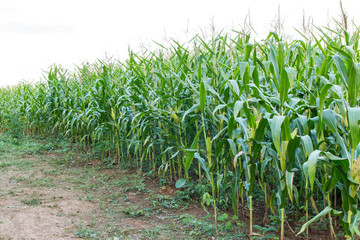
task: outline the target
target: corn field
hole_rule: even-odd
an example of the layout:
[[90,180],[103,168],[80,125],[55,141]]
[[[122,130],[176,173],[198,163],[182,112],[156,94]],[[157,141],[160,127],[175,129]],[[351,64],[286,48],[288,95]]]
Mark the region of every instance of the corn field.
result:
[[[2,132],[17,130],[19,134],[60,135],[90,151],[95,149],[104,158],[110,158],[113,164],[129,163],[140,171],[158,176],[161,181],[176,183],[176,187],[181,188],[192,182],[205,185],[201,201],[212,208],[216,225],[218,209],[228,202],[236,215],[246,203],[250,218],[249,232],[252,237],[253,229],[254,194],[263,195],[266,214],[276,216],[280,219],[281,228],[279,237],[283,240],[287,212],[292,210],[307,218],[299,233],[310,237],[308,230],[318,220],[326,221],[329,233],[333,239],[342,234],[349,240],[359,234],[360,140],[359,128],[360,112],[359,98],[360,82],[359,47],[360,29],[351,34],[343,29],[336,30],[318,28],[319,34],[313,36],[311,41],[306,38],[286,43],[275,33],[270,33],[267,39],[260,42],[252,41],[250,36],[239,34],[235,36],[220,34],[207,41],[197,36],[186,46],[173,40],[171,49],[160,46],[160,51],[141,54],[129,53],[128,60],[123,62],[109,61],[85,64],[74,71],[69,71],[58,66],[51,67],[44,82],[33,84],[22,83],[17,86],[0,89],[0,128]],[[334,231],[338,224],[341,228],[342,233]],[[313,209],[319,209],[318,213],[313,214]]]

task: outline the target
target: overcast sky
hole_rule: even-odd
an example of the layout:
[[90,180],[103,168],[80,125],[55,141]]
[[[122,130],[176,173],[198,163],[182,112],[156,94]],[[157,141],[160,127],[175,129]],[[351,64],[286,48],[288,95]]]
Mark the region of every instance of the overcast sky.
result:
[[[129,46],[137,52],[140,48],[141,43],[146,45],[152,40],[163,42],[170,37],[183,41],[202,29],[208,28],[213,20],[218,29],[225,29],[229,31],[233,29],[240,29],[246,16],[250,12],[252,24],[259,38],[269,31],[280,6],[281,18],[288,33],[293,34],[293,27],[300,28],[304,11],[307,18],[311,16],[315,24],[319,26],[325,25],[333,17],[339,19],[340,12],[338,0],[304,0],[300,1],[284,0],[254,0],[250,1],[236,0],[134,0],[34,0],[0,0],[0,86],[13,85],[22,80],[34,82],[40,79],[44,71],[53,63],[60,64],[65,67],[71,68],[84,62],[93,62],[106,56],[111,56],[121,59],[126,58]],[[359,15],[360,0],[343,0],[343,5],[350,19],[359,25]]]

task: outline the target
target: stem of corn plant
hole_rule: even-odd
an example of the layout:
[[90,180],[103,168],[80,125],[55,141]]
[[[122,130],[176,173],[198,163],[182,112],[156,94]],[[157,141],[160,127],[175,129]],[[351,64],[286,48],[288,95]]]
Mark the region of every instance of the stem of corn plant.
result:
[[[332,220],[331,212],[330,211],[328,215],[329,219],[329,225],[331,233],[330,232],[331,236],[331,239],[334,239],[334,237],[337,238],[333,227]],[[331,202],[330,195],[331,194],[327,193],[327,203],[330,208],[331,206]]]
[[[198,173],[199,181],[200,185],[202,183],[202,179],[201,166],[200,162],[198,162]],[[198,120],[197,118],[195,121],[195,127],[197,133],[199,131]],[[197,144],[197,149],[199,152],[200,147],[199,149],[199,141]]]
[[[306,218],[306,222],[310,221],[309,220],[309,213],[308,198],[309,191],[308,190],[308,180],[306,177],[305,193],[305,202]],[[308,239],[309,235],[309,231],[307,226],[306,231],[306,239]]]
[[[212,147],[211,144],[211,140],[210,135],[206,133],[206,130],[204,118],[204,114],[202,111],[202,122],[204,127],[203,128],[205,141],[206,143],[207,156],[208,164],[208,168],[210,169],[212,165],[212,159],[211,152]],[[215,225],[216,229],[216,233],[218,236],[218,225],[217,214],[216,195],[216,190],[214,180],[213,172],[211,170],[210,175],[210,180],[211,184],[213,201],[214,217]]]
[[250,239],[252,239],[253,231],[253,207],[252,198],[254,197],[250,196],[249,197],[249,203],[250,219]]
[[[334,197],[333,203],[334,201],[334,208],[336,211],[337,207],[337,195],[336,197],[337,193],[337,188],[335,185],[334,191],[334,195],[333,199]],[[337,222],[335,217],[334,219],[334,224],[335,228],[337,226]]]
[[285,214],[285,209],[283,208],[279,211],[281,211],[281,240],[285,239],[284,238],[284,230]]
[[[347,220],[350,226],[351,223],[351,219],[352,213],[350,209],[348,212],[348,218]],[[346,239],[348,240],[353,238],[349,235],[346,235]]]

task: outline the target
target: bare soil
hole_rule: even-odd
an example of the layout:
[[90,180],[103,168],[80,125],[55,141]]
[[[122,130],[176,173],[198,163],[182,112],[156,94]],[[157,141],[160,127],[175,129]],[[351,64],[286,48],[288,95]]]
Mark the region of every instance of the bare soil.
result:
[[[62,185],[58,187],[32,186],[18,179],[29,174],[28,172],[18,171],[9,171],[7,172],[2,172],[0,179],[1,184],[0,209],[0,239],[77,239],[74,234],[75,229],[77,224],[87,225],[89,216],[96,214],[98,210],[98,206],[94,203],[86,201],[79,201],[78,197],[82,195],[79,191],[71,187],[71,185],[66,186]],[[59,179],[54,179],[55,182]]]

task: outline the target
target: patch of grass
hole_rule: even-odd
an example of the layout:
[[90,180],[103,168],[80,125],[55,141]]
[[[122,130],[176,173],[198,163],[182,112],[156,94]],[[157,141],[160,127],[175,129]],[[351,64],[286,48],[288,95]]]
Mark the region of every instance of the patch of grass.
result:
[[56,169],[47,170],[43,172],[45,175],[56,176],[63,174],[63,172],[59,169],[58,168]]
[[24,159],[24,160],[18,162],[13,166],[16,166],[16,169],[23,170],[23,171],[27,171],[32,168],[35,164],[34,161]]
[[52,159],[51,162],[56,165],[67,165],[70,161],[68,158],[64,157],[59,157]]
[[[181,225],[186,226],[184,230],[188,236],[192,239],[203,239],[204,236],[213,237],[216,235],[216,239],[248,239],[248,236],[241,231],[241,229],[244,225],[244,223],[240,222],[237,218],[233,218],[229,219],[227,214],[220,215],[220,221],[218,226],[219,228],[219,234],[217,237],[216,234],[216,228],[212,221],[211,217],[212,216],[208,215],[204,218],[198,218],[192,215],[186,214],[177,217],[182,222],[177,225]],[[236,224],[236,228],[232,227]],[[240,224],[240,229],[238,228]]]
[[147,189],[143,178],[137,174],[133,174],[129,176],[125,176],[114,181],[111,183],[114,185],[122,188],[122,192],[129,192],[133,191],[142,192],[149,192],[149,190]]
[[88,181],[88,176],[83,174],[77,174],[79,175],[71,174],[71,176],[69,176],[65,179],[69,182],[77,185],[81,185],[81,186],[87,183]]
[[15,165],[14,164],[9,162],[0,162],[0,168],[5,168],[11,166]]
[[21,200],[22,203],[29,206],[37,206],[41,204],[41,201],[37,198],[31,198],[29,199],[25,199]]
[[20,160],[15,160],[10,159],[10,161],[1,161],[0,164],[0,169],[3,169],[7,168],[14,167],[14,170],[27,170],[34,166],[34,162],[27,160],[24,159]]
[[48,137],[45,142],[44,139],[39,138],[35,139],[38,141],[26,141],[26,143],[31,143],[29,144],[25,144],[28,149],[28,154],[38,155],[50,152],[57,152],[61,153],[69,151],[69,143],[63,139],[57,138]]
[[162,234],[164,229],[160,227],[156,227],[152,228],[146,228],[142,229],[141,234],[143,238],[148,239],[159,239]]
[[27,178],[25,176],[21,176],[15,177],[17,176],[13,176],[9,179],[10,183],[12,180],[15,180],[15,182],[21,182],[26,180]]
[[96,239],[96,235],[92,230],[88,229],[79,229],[76,233],[76,235],[80,237],[81,238],[90,239],[88,238],[92,239]]
[[182,209],[186,208],[189,204],[181,200],[174,197],[171,197],[167,195],[162,195],[158,194],[156,195],[152,195],[151,201],[154,208],[155,207],[162,207],[168,209],[177,209],[182,208]]
[[39,177],[41,178],[34,178],[33,180],[31,175],[27,180],[26,178],[26,182],[32,186],[37,187],[54,187],[55,185],[53,183],[53,179],[49,177],[50,178],[45,178]]
[[274,232],[278,231],[276,230],[279,230],[274,227],[269,225],[266,225],[263,227],[256,225],[253,227],[258,230],[254,231],[257,232],[259,232],[258,235],[253,237],[253,239],[257,239],[261,240],[266,239],[279,239]]
[[6,134],[0,134],[0,170],[6,170],[10,168],[13,170],[28,170],[33,167],[35,163],[28,155],[28,151],[32,146],[37,144],[36,140],[30,138],[26,136],[23,136],[14,140],[14,138]]
[[85,196],[84,200],[87,201],[92,202],[94,200],[94,196],[92,195],[89,195]]
[[122,210],[124,214],[128,217],[141,217],[143,216],[148,217],[152,214],[152,210],[154,209],[150,208],[139,209],[136,207],[129,207],[131,208],[126,208]]

